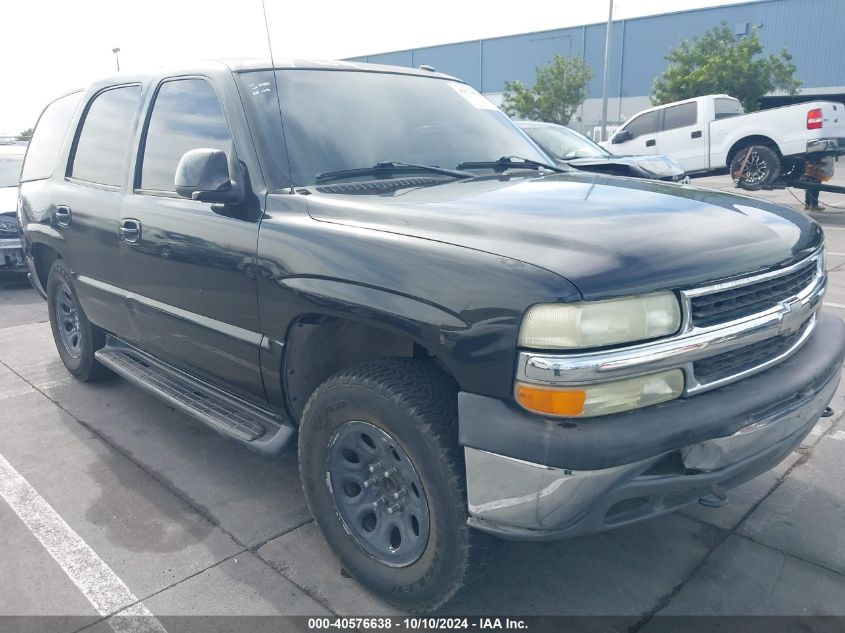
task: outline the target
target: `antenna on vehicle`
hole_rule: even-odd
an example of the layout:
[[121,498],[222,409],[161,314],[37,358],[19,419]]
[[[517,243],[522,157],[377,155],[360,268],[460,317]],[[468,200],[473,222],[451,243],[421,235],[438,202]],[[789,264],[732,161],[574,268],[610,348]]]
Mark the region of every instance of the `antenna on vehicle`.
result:
[[[287,147],[282,114],[279,91],[274,58],[273,53],[268,20],[266,10],[265,1],[261,0],[262,9],[266,34],[272,70],[271,69],[279,114],[279,122],[282,128],[282,136],[285,143],[285,148]],[[290,163],[288,160],[290,188],[290,195],[295,193]]]
[[436,70],[433,66],[425,64],[423,64],[418,66],[418,69],[430,72],[436,72]]

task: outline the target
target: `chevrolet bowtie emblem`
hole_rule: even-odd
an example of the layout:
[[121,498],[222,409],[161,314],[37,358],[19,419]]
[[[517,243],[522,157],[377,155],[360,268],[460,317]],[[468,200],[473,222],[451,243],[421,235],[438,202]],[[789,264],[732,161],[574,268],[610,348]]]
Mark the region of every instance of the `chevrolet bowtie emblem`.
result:
[[782,303],[783,309],[779,330],[780,334],[787,334],[798,330],[808,318],[810,311],[810,306],[804,305],[797,299]]

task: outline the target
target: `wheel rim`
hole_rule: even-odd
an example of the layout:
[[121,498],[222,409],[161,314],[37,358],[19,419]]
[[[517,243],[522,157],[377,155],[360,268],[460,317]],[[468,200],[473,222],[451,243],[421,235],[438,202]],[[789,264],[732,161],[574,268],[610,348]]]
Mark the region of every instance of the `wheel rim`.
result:
[[746,163],[742,179],[748,184],[757,184],[764,181],[769,176],[769,166],[761,156],[757,152],[753,152],[749,157]]
[[419,559],[426,547],[429,536],[429,507],[422,483],[409,457],[396,440],[383,430],[366,422],[350,421],[338,428],[331,438],[326,462],[327,480],[337,514],[349,534],[367,554],[384,564],[395,567],[407,566]]
[[56,314],[56,320],[61,340],[66,350],[72,357],[77,358],[82,354],[82,339],[78,307],[69,287],[64,282],[57,287],[55,308]]

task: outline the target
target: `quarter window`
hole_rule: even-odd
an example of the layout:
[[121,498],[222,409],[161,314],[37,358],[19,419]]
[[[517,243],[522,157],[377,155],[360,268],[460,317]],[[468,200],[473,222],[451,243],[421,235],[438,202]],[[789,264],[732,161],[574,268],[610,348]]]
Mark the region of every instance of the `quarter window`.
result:
[[91,102],[82,122],[69,174],[73,178],[84,181],[106,185],[119,186],[123,180],[124,164],[132,130],[133,119],[138,109],[141,91],[138,85],[109,89],[96,95]]
[[54,101],[45,108],[38,121],[32,138],[28,146],[24,166],[21,175],[21,181],[27,181],[45,179],[51,177],[70,123],[82,96],[82,92],[76,92],[65,96]]
[[665,111],[662,131],[666,131],[695,125],[697,120],[697,103],[691,102],[666,108]]
[[658,111],[651,111],[638,116],[627,124],[624,129],[631,133],[632,138],[647,134],[656,133],[657,129]]
[[714,100],[715,112],[715,119],[718,120],[744,114],[744,112],[741,104],[738,100],[732,99],[718,98]]
[[161,85],[155,100],[147,129],[142,163],[140,188],[144,190],[175,192],[174,178],[179,161],[186,151],[198,148],[209,148],[222,150],[228,153],[232,151],[232,138],[219,100],[212,85],[206,80],[198,79],[169,80]]

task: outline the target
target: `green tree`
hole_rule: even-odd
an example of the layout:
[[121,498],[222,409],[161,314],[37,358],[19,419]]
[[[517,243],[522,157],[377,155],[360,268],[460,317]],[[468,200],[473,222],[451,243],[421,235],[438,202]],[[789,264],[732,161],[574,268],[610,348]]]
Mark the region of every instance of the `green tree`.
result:
[[28,140],[32,138],[34,132],[34,128],[28,128],[20,133],[20,138]]
[[654,80],[652,102],[656,105],[716,93],[726,93],[739,99],[747,111],[758,110],[761,96],[780,88],[791,95],[797,94],[802,82],[795,77],[796,68],[788,51],[784,48],[777,54],[762,56],[763,49],[755,27],[749,35],[737,39],[725,21],[718,26],[710,29],[701,37],[693,38],[692,42],[684,40],[664,58],[670,63],[667,70]]
[[528,87],[518,81],[506,81],[504,86],[503,109],[509,116],[551,122],[565,126],[586,97],[587,92],[586,85],[593,76],[591,69],[580,57],[567,58],[556,53],[546,67],[536,67],[536,76],[534,86]]

